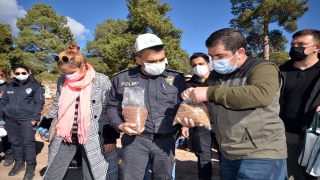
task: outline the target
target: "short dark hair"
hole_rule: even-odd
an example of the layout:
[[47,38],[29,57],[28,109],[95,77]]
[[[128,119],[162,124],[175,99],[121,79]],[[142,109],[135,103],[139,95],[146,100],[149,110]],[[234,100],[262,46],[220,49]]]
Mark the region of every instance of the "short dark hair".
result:
[[292,39],[293,39],[300,36],[305,36],[309,35],[313,36],[313,40],[314,39],[316,43],[320,43],[320,31],[315,29],[304,29],[299,31],[298,31],[292,35]]
[[198,57],[202,57],[208,64],[209,62],[209,56],[207,54],[200,52],[195,52],[195,54],[194,52],[190,58],[190,64],[192,64],[192,60],[198,58]]
[[21,68],[25,70],[29,73],[31,72],[29,68],[27,66],[23,65],[15,65],[13,69],[14,73],[16,70],[16,69]]
[[137,52],[136,56],[139,57],[141,57],[144,51],[147,49],[153,50],[157,52],[161,51],[165,48],[164,47],[163,45],[158,45],[160,46],[155,46],[144,49],[141,50]]
[[247,42],[245,37],[241,31],[234,28],[223,28],[225,29],[221,29],[214,32],[209,36],[205,43],[207,48],[214,47],[218,45],[223,45],[225,49],[225,50],[234,52],[233,53],[233,54],[240,48],[244,48],[246,51],[247,46]]

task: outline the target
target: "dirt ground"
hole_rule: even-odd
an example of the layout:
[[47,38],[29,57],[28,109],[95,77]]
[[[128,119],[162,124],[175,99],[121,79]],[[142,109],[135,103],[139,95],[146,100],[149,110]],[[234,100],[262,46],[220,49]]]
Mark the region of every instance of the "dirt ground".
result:
[[[197,159],[194,153],[179,149],[176,149],[176,180],[194,180],[198,179],[197,176]],[[34,180],[40,180],[45,171],[47,163],[48,155],[48,147],[49,143],[42,140],[37,132],[36,137],[37,163]],[[21,171],[18,175],[9,177],[8,174],[13,165],[8,167],[3,167],[4,154],[2,151],[2,143],[0,140],[0,180],[20,180],[23,178],[25,171]],[[213,168],[213,173],[212,180],[218,180],[222,179],[220,175],[220,170],[218,156],[216,150],[212,148],[213,152],[212,160]],[[66,175],[65,180],[82,180],[82,174],[81,169],[69,169]],[[42,114],[46,115],[52,106],[53,98],[51,99],[46,99],[46,100]],[[45,85],[43,86],[48,86],[52,92],[55,92],[55,85],[52,84]],[[120,139],[117,142],[117,148],[121,147]]]

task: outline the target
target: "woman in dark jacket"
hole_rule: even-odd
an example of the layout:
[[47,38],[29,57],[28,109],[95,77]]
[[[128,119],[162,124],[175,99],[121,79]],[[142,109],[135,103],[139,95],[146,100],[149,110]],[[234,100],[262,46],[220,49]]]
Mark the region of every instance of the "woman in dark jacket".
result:
[[27,66],[19,65],[14,68],[14,73],[15,75],[13,81],[7,86],[6,90],[3,94],[0,103],[0,119],[6,119],[6,128],[11,145],[15,163],[9,174],[9,176],[17,175],[25,167],[23,158],[25,160],[27,165],[24,180],[33,179],[36,162],[35,132],[34,127],[40,119],[42,108],[43,110],[44,98],[44,88],[39,84],[30,80],[29,68]]
[[[8,136],[5,136],[1,138],[2,143],[3,151],[5,154],[4,166],[8,166],[12,165],[14,161],[13,162],[13,157],[12,153],[11,144],[8,139]],[[10,81],[9,75],[2,69],[0,69],[0,101],[2,96],[2,95],[5,91],[7,86]]]

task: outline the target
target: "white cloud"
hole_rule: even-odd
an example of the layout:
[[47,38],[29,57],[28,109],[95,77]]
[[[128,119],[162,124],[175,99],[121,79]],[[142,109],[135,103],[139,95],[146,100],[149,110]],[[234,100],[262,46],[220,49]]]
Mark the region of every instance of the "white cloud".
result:
[[83,34],[89,33],[89,30],[85,28],[86,27],[82,24],[78,22],[74,19],[70,17],[66,16],[66,17],[68,20],[67,26],[69,26],[69,28],[70,28],[73,35],[75,39],[80,40],[81,40],[85,39],[85,35]]
[[12,30],[12,34],[16,36],[17,36],[19,30],[18,30],[16,26],[16,22],[18,17],[24,17],[26,13],[26,12],[23,7],[19,6],[18,5],[16,0],[0,0],[0,5],[1,9],[0,14],[0,23],[5,24],[10,24]]

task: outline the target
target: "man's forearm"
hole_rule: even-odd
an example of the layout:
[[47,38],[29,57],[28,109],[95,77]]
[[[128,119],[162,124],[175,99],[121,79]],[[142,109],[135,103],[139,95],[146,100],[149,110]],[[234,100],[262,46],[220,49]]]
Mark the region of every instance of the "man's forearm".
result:
[[268,65],[263,65],[258,67],[254,69],[248,78],[248,85],[242,86],[233,87],[223,86],[222,85],[218,86],[209,86],[207,93],[208,99],[213,101],[226,107],[234,110],[238,110],[254,108],[265,107],[271,104],[274,97],[276,93],[279,89],[279,74],[277,69],[271,64],[266,64]]

